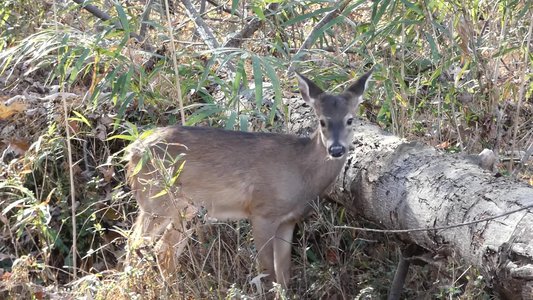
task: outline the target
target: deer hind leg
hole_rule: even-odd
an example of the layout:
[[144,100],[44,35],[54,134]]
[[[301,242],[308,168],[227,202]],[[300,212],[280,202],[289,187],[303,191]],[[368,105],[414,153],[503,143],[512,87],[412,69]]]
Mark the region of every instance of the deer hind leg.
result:
[[180,220],[172,219],[171,220],[164,230],[163,234],[157,242],[154,249],[157,256],[158,267],[163,277],[167,279],[171,279],[177,271],[179,257],[184,250],[187,243],[188,237],[187,232],[184,232]]
[[148,213],[141,210],[139,214],[133,227],[134,229],[132,234],[128,242],[128,262],[132,263],[131,262],[131,257],[133,252],[140,253],[140,249],[154,244],[159,238],[163,233],[165,229],[171,221],[168,218],[156,217]]
[[175,273],[178,266],[178,258],[184,250],[189,236],[194,228],[187,229],[187,223],[194,218],[196,210],[192,207],[185,207],[182,211],[177,210],[175,217],[163,216],[157,216],[141,210],[137,219],[130,247],[130,252],[138,249],[146,245],[154,246],[154,250],[157,260],[158,267],[164,278],[171,279]]
[[277,229],[275,238],[273,242],[273,250],[274,268],[276,276],[276,282],[280,284],[283,288],[287,288],[290,278],[291,256],[292,242],[295,223],[291,222],[287,222],[279,225]]
[[259,262],[262,272],[268,274],[268,284],[275,280],[274,254],[273,241],[275,236],[276,228],[275,224],[272,224],[272,221],[261,217],[256,217],[251,219],[252,227],[252,231],[255,245],[257,250],[257,254]]

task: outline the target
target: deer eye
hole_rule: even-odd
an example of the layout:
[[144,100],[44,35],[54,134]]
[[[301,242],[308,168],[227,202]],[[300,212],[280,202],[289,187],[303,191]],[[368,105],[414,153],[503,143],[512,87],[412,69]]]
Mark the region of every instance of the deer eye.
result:
[[353,121],[353,118],[349,118],[347,121],[347,125],[352,125]]
[[321,119],[320,120],[320,126],[322,127],[326,127],[326,123],[325,120]]

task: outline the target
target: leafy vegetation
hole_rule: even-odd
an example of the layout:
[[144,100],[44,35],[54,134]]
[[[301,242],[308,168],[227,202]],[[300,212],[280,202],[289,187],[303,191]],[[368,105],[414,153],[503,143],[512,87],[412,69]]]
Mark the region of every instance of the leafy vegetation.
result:
[[[424,141],[447,151],[479,152],[484,148],[494,149],[506,163],[499,165],[500,172],[512,176],[519,154],[530,148],[533,141],[531,65],[532,1],[515,0],[465,1],[426,0],[340,1],[217,1],[198,1],[193,12],[186,1],[85,1],[4,1],[0,3],[0,124],[2,156],[0,160],[0,239],[0,298],[94,297],[99,299],[124,298],[251,298],[258,291],[253,279],[256,273],[249,223],[239,222],[215,226],[203,225],[197,239],[191,241],[175,285],[164,285],[149,255],[133,267],[120,268],[136,207],[124,179],[122,149],[143,131],[154,126],[182,123],[179,112],[184,111],[185,124],[240,130],[285,132],[296,93],[292,72],[295,68],[313,78],[318,84],[340,90],[344,84],[374,66],[374,81],[359,114],[400,136]],[[359,222],[332,203],[317,207],[314,216],[303,224],[297,234],[297,246],[293,254],[295,279],[288,294],[274,288],[279,298],[375,298],[385,295],[397,261],[396,244],[377,235],[341,231],[332,225]],[[407,297],[480,299],[491,294],[477,271],[449,260],[440,271],[431,266],[419,267],[407,280]],[[514,174],[533,183],[533,173],[528,168]],[[101,14],[89,10],[89,5],[96,7]],[[76,223],[71,212],[74,205]]]

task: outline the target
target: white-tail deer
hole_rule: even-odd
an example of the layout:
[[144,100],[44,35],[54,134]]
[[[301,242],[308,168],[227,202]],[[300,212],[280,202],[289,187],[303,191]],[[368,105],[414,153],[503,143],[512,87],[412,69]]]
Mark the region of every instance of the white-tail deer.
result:
[[304,76],[297,74],[299,87],[304,100],[313,107],[320,123],[319,128],[311,137],[301,137],[285,134],[240,132],[208,128],[175,126],[156,129],[144,139],[140,139],[130,146],[128,152],[128,177],[140,211],[134,230],[133,239],[149,240],[155,244],[159,266],[168,274],[172,274],[176,266],[177,258],[184,249],[191,229],[188,223],[199,215],[199,211],[206,211],[209,217],[219,219],[250,219],[252,226],[252,231],[260,265],[271,279],[286,287],[290,278],[291,246],[295,224],[310,211],[310,202],[323,194],[336,178],[345,162],[353,131],[352,122],[371,72],[368,72],[338,96],[326,93]]

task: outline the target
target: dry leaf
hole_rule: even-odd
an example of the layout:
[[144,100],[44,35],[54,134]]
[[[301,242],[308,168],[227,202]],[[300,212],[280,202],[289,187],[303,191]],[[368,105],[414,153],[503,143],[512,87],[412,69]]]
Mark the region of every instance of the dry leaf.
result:
[[38,290],[40,291],[36,291],[33,293],[33,297],[36,299],[40,300],[44,299],[44,294],[42,290]]
[[106,140],[107,136],[107,131],[105,126],[101,124],[98,124],[95,130],[96,132],[96,136],[99,140],[104,141]]
[[102,168],[101,172],[104,178],[104,181],[108,183],[110,182],[114,175],[114,168],[111,166],[108,167],[103,169]]
[[0,102],[0,120],[4,120],[9,118],[14,115],[25,110],[26,110],[27,106],[26,104],[18,102],[12,103],[11,105],[7,106],[2,102],[1,104]]
[[443,143],[437,145],[436,147],[435,145],[435,148],[440,149],[446,149],[450,147],[450,145],[449,141],[446,141],[442,142]]
[[30,148],[30,144],[24,140],[14,139],[10,139],[12,140],[8,140],[8,146],[12,152],[16,154],[21,156],[25,154],[28,149]]
[[69,168],[71,173],[72,171],[73,176],[75,177],[79,176],[82,172],[82,170],[80,166],[76,164],[72,165],[74,166],[68,166],[70,165],[66,162],[65,161],[62,165],[63,169],[67,172],[69,172]]
[[69,120],[68,123],[70,129],[72,134],[75,135],[77,135],[79,132],[79,126],[77,121],[73,120]]
[[6,273],[2,274],[1,280],[4,281],[8,281],[12,275],[12,273],[10,272],[4,272]]
[[327,249],[326,254],[326,261],[331,265],[335,265],[339,263],[339,258],[336,251],[335,250],[330,248],[331,249]]

